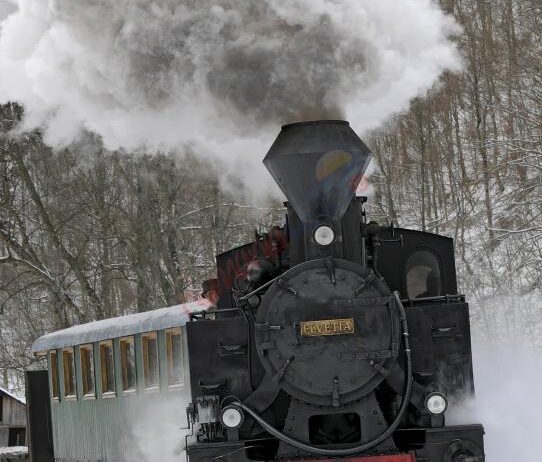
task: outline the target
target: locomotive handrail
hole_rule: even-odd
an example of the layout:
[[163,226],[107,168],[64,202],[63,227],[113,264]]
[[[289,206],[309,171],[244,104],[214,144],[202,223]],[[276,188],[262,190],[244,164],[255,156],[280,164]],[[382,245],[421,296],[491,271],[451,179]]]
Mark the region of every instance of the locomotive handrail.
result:
[[415,302],[439,302],[444,301],[449,302],[464,301],[466,297],[465,294],[445,294],[447,295],[416,298],[407,298],[401,299],[401,303],[407,303],[411,304]]
[[276,281],[283,277],[285,273],[279,275],[267,282],[263,284],[247,294],[239,298],[240,302],[248,300],[248,299],[257,294],[266,288],[270,286]]
[[391,436],[400,423],[406,411],[409,404],[413,386],[412,365],[408,326],[405,309],[402,303],[398,292],[394,292],[394,294],[400,314],[400,319],[402,327],[403,333],[406,369],[406,375],[405,386],[400,408],[394,420],[387,429],[373,440],[358,446],[344,449],[328,449],[317,447],[295,439],[281,432],[266,421],[248,406],[241,402],[231,403],[235,406],[241,409],[251,416],[259,425],[271,435],[285,443],[307,452],[327,456],[344,456],[351,455],[369,450],[382,442]]

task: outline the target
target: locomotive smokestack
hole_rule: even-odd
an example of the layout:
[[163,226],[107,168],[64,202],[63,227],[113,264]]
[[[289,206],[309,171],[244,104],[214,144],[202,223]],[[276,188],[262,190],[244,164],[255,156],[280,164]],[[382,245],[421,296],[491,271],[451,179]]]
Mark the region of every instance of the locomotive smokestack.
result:
[[[305,259],[309,259],[327,256],[343,256],[344,217],[355,195],[356,189],[369,163],[371,156],[370,150],[355,133],[346,121],[330,120],[294,123],[284,126],[264,159],[265,165],[285,195],[302,224]],[[295,236],[290,236],[290,242],[297,240]]]

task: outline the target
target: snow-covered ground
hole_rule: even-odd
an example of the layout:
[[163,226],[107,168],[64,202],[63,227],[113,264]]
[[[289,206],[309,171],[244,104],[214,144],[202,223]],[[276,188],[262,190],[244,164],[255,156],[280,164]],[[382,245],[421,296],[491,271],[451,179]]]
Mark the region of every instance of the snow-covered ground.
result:
[[10,447],[0,447],[0,461],[4,462],[5,461],[14,461],[27,460],[28,452],[28,448],[24,446],[14,446]]

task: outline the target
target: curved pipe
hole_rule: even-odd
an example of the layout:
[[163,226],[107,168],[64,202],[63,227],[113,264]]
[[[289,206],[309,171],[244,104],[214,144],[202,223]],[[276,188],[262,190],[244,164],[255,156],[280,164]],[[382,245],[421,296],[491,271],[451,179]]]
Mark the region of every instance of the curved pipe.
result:
[[409,335],[405,309],[396,291],[394,294],[400,314],[400,318],[403,330],[406,370],[406,375],[405,386],[400,408],[396,417],[389,427],[382,433],[372,440],[361,445],[345,449],[328,449],[317,447],[295,439],[286,435],[272,426],[255,412],[243,403],[239,402],[232,403],[232,405],[237,406],[248,414],[265,430],[271,435],[285,443],[307,452],[320,455],[333,457],[338,456],[347,456],[366,451],[376,446],[391,436],[400,423],[406,411],[409,404],[413,386],[411,353],[409,341]]

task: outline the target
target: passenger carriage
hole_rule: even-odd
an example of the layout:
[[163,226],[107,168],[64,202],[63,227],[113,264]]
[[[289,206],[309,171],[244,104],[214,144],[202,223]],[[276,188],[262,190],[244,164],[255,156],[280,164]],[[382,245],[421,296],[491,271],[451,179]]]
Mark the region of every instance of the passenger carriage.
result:
[[[50,396],[50,409],[51,437],[55,460],[59,462],[138,460],[145,449],[140,440],[147,429],[154,427],[161,428],[161,422],[167,421],[167,428],[171,433],[171,439],[177,438],[173,445],[179,445],[184,436],[181,427],[187,426],[185,409],[190,401],[190,389],[186,335],[186,324],[193,312],[200,312],[209,306],[208,302],[202,301],[88,323],[51,333],[40,338],[33,345],[33,352],[48,359],[48,388]],[[43,428],[43,422],[34,420],[31,424]],[[170,428],[176,426],[179,430],[176,435]]]

